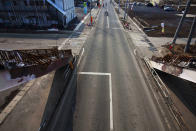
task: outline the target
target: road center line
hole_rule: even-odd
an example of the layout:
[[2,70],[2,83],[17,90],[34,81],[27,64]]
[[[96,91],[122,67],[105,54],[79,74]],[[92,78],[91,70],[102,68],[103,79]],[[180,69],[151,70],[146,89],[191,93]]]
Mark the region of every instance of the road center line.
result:
[[95,72],[80,72],[77,74],[86,75],[95,75],[102,76],[100,75],[105,76],[109,76],[109,90],[110,104],[110,131],[113,131],[113,108],[112,93],[112,82],[111,73],[107,73]]
[[[109,29],[109,17],[107,15],[107,26]],[[108,8],[106,11],[108,12]]]

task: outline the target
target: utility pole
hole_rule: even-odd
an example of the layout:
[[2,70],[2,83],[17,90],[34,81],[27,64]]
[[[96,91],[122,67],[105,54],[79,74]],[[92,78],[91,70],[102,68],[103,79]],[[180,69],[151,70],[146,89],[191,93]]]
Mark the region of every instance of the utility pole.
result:
[[120,0],[119,0],[118,9],[119,14],[120,12]]
[[196,15],[193,20],[193,21],[190,32],[188,38],[187,45],[185,47],[184,52],[187,53],[190,51],[190,45],[192,38],[192,36],[194,33],[196,25]]
[[175,44],[176,42],[176,40],[178,36],[180,30],[185,17],[186,17],[187,12],[189,9],[191,2],[191,0],[188,0],[186,6],[186,8],[183,14],[183,16],[182,16],[176,31],[174,37],[173,42],[172,40],[172,44]]
[[92,0],[90,0],[90,23],[92,26],[92,21],[91,10],[91,6]]
[[126,19],[127,12],[127,8],[128,0],[126,0],[125,7],[124,19]]

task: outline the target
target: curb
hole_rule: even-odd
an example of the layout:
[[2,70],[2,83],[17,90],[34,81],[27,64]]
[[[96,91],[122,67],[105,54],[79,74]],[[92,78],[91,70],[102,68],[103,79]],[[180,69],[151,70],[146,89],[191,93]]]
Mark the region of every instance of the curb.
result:
[[0,114],[0,125],[2,124],[7,117],[13,110],[14,108],[23,97],[33,84],[35,81],[35,79],[30,81],[26,84],[25,85],[22,89],[21,88],[19,92],[11,101],[4,109]]

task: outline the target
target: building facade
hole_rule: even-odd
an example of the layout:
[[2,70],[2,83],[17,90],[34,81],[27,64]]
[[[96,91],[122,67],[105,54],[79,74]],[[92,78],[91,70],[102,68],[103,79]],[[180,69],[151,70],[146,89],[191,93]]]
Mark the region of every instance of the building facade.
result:
[[74,0],[0,0],[0,28],[48,28],[52,27],[61,28],[65,28],[68,23],[77,16],[75,14]]

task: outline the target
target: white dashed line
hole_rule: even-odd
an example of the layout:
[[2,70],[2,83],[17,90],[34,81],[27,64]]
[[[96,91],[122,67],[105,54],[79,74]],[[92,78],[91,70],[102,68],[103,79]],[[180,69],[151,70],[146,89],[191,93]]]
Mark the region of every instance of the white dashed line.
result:
[[[110,27],[109,24],[109,17],[107,15],[107,27],[109,28]],[[108,13],[108,10],[107,11]]]
[[136,53],[137,49],[134,49],[134,55],[136,55]]
[[77,67],[79,65],[81,60],[84,53],[84,48],[82,48],[82,51],[79,59],[78,62]]

